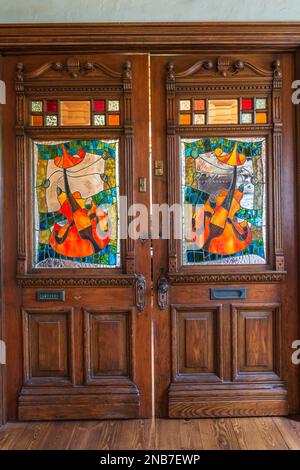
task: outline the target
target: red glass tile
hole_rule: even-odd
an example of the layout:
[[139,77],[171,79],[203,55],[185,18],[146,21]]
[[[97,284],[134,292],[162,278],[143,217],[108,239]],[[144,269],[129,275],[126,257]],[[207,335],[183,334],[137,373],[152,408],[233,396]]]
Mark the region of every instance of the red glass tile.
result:
[[253,108],[253,99],[251,98],[243,98],[242,101],[242,110],[252,110]]
[[57,113],[58,111],[58,101],[56,100],[48,100],[47,99],[45,108],[46,112],[50,112]]
[[105,100],[94,100],[94,102],[93,106],[94,112],[104,112],[105,110]]

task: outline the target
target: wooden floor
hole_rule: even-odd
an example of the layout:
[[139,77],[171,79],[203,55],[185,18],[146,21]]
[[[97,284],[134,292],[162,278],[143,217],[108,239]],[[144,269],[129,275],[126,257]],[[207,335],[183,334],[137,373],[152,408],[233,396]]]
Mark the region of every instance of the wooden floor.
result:
[[146,420],[75,422],[49,422],[9,423],[0,429],[0,450],[13,449],[27,450],[40,449],[91,449],[114,450],[137,449],[174,449],[223,450],[230,449],[237,450],[241,449],[300,450],[300,417],[280,418],[242,418],[183,420]]

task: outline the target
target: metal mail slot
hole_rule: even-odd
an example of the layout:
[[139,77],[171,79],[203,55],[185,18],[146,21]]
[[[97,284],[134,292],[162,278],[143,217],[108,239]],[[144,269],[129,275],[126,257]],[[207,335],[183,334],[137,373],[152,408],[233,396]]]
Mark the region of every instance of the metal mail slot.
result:
[[37,291],[36,294],[36,300],[45,302],[46,301],[65,301],[65,291]]
[[210,298],[215,300],[236,299],[246,299],[247,295],[247,289],[245,288],[235,288],[227,287],[229,288],[223,287],[225,288],[210,288]]

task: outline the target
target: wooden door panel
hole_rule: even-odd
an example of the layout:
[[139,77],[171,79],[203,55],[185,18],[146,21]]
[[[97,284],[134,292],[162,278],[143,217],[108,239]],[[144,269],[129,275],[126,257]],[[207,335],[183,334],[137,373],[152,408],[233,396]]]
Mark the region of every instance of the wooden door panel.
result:
[[281,342],[280,327],[280,304],[267,305],[255,304],[249,304],[245,305],[232,305],[232,333],[233,343],[232,347],[233,355],[233,376],[234,380],[277,380],[281,376],[280,367],[280,357],[279,353],[281,349],[280,340]]
[[186,380],[191,377],[195,380],[222,380],[222,361],[221,354],[222,332],[221,320],[222,316],[222,311],[220,305],[212,305],[207,306],[203,305],[172,305],[172,332],[173,376],[175,381]]
[[68,309],[29,309],[23,308],[23,335],[24,377],[24,385],[43,384],[70,384],[74,383],[74,346],[73,342],[74,330],[74,314],[72,308]]
[[132,353],[131,342],[130,338],[132,337],[131,319],[132,311],[125,312],[117,311],[110,312],[103,310],[92,310],[84,309],[85,321],[85,332],[84,341],[86,376],[86,383],[91,384],[101,383],[101,379],[108,377],[119,377],[128,378],[130,374],[131,364],[130,358]]

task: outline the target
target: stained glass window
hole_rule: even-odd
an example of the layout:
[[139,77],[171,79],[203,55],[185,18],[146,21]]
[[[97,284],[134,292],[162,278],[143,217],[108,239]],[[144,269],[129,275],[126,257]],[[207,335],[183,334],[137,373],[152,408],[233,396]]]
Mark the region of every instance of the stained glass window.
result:
[[119,198],[118,155],[119,145],[118,140],[66,140],[60,141],[33,142],[35,188],[34,239],[34,254],[33,267],[38,268],[80,268],[115,267],[120,266],[119,221]]
[[184,204],[183,227],[183,264],[211,265],[242,264],[266,264],[266,198],[265,183],[266,179],[265,156],[265,140],[261,138],[203,138],[199,139],[181,139],[182,190],[182,199]]

